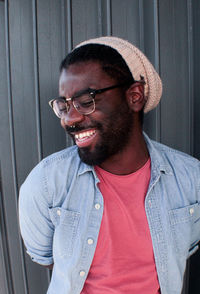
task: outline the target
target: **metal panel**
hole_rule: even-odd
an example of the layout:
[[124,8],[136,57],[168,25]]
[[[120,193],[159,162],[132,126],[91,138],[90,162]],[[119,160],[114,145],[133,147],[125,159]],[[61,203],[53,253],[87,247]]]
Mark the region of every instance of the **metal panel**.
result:
[[[144,52],[148,57],[159,73],[160,71],[160,62],[159,39],[159,23],[158,4],[158,0],[143,0],[143,8],[144,10],[143,15],[144,25],[143,23],[144,31]],[[158,107],[152,111],[145,115],[144,123],[144,127],[145,131],[149,134],[151,138],[160,141],[161,139],[161,130],[160,126],[161,122],[160,111],[160,104]]]
[[37,68],[39,77],[39,90],[40,102],[41,124],[42,142],[43,156],[46,156],[51,153],[59,150],[65,147],[65,136],[63,130],[61,129],[59,120],[54,116],[47,102],[58,95],[59,65],[63,57],[63,46],[62,39],[63,31],[62,25],[63,15],[62,13],[63,3],[59,1],[59,3],[53,0],[45,0],[43,1],[37,1],[37,10],[35,16],[37,19],[37,26],[35,29],[37,30],[36,39],[33,41],[37,44],[38,60]]
[[5,222],[5,217],[4,213],[3,200],[1,192],[2,188],[0,186],[0,265],[1,263],[0,272],[0,279],[1,289],[2,293],[8,294],[13,292],[13,286],[11,272],[11,268],[10,264],[9,253],[7,249],[8,247],[7,236]]
[[76,1],[72,1],[72,22],[73,42],[73,46],[77,45],[78,43],[82,41],[93,37],[98,36],[98,1],[96,0],[86,0],[88,1],[74,0]]
[[200,94],[200,85],[199,81],[200,73],[200,53],[199,55],[200,49],[200,1],[193,1],[193,28],[194,52],[194,103],[194,155],[198,158],[200,159],[200,98],[199,100]]
[[[86,39],[102,35],[114,35],[125,38],[137,45],[149,58],[161,75],[164,86],[163,98],[159,107],[145,116],[145,129],[151,137],[178,149],[191,153],[200,158],[200,118],[199,114],[200,108],[199,96],[200,92],[200,85],[198,80],[200,59],[199,55],[200,47],[199,35],[200,17],[200,1],[184,0],[85,0],[42,0],[10,0],[0,1],[0,62],[1,66],[0,77],[0,137],[0,149],[1,153],[0,166],[1,179],[0,184],[0,274],[1,294],[45,294],[50,277],[49,271],[33,263],[24,251],[18,229],[17,210],[17,202],[18,188],[34,165],[42,158],[73,143],[61,129],[59,121],[48,106],[48,100],[57,95],[58,91],[59,65],[63,57],[79,42]],[[199,293],[199,284],[196,277],[199,272],[199,251],[189,263],[193,273],[188,281],[188,271],[186,275],[184,293]]]
[[[9,253],[8,250],[8,243],[6,226],[5,211],[5,206],[4,201],[3,194],[10,191],[3,189],[3,183],[5,179],[1,174],[6,172],[2,166],[4,166],[6,162],[1,157],[0,166],[0,280],[1,290],[3,294],[8,294],[13,292],[13,286],[11,273]],[[0,36],[1,40],[0,45],[0,60],[1,67],[0,76],[0,98],[4,97],[7,90],[7,78],[6,74],[5,74],[7,70],[6,65],[6,60],[5,55],[6,57],[5,34],[5,4],[1,2],[0,5]],[[10,151],[9,148],[4,148],[3,140],[9,145],[9,136],[7,135],[8,131],[7,127],[8,125],[8,115],[7,108],[8,108],[6,99],[0,99],[0,107],[1,111],[0,120],[0,137],[5,139],[0,141],[0,146],[1,154],[4,154],[4,159],[5,157],[8,159],[5,154]],[[8,162],[8,166],[12,171],[12,167],[9,160]],[[7,176],[12,176],[12,174],[7,174]]]
[[42,151],[42,147],[41,128],[40,109],[39,90],[39,71],[38,60],[39,56],[38,54],[37,37],[38,33],[37,26],[37,4],[35,0],[33,0],[32,3],[32,11],[33,19],[32,17],[33,23],[33,54],[34,60],[33,58],[34,66],[34,78],[35,98],[36,118],[36,124],[37,140],[38,160],[41,161],[43,156]]
[[111,6],[111,0],[107,0],[106,3],[106,24],[107,22],[106,31],[106,35],[110,36],[111,34],[112,36],[112,21]]
[[[194,156],[200,159],[200,114],[199,116],[200,110],[200,85],[199,81],[200,71],[200,54],[199,56],[200,48],[200,40],[199,36],[200,20],[200,1],[188,1],[191,6],[192,10],[192,19],[191,21],[192,31],[189,31],[190,37],[193,37],[193,70],[193,79],[194,83],[193,88],[193,134],[194,143],[193,141],[194,151]],[[195,294],[199,294],[200,290],[199,282],[200,272],[200,249],[190,258],[190,267],[189,286],[188,293]]]
[[189,87],[192,83],[188,68],[189,68],[189,53],[187,43],[188,45],[188,20],[187,1],[178,0],[174,1],[163,0],[159,2],[160,38],[160,65],[162,80],[163,78],[164,90],[163,97],[161,103],[161,141],[166,144],[178,149],[189,153],[191,152],[190,139],[190,122],[189,120],[191,116],[190,111],[190,91]]
[[24,293],[24,285],[26,278],[24,267],[24,258],[21,239],[19,233],[17,223],[17,193],[18,195],[17,182],[16,155],[15,150],[14,125],[13,116],[13,107],[12,94],[11,73],[10,50],[10,37],[9,14],[8,3],[6,0],[5,5],[5,37],[6,55],[5,53],[6,61],[7,84],[2,101],[2,109],[6,117],[1,125],[1,137],[4,138],[1,150],[4,155],[1,159],[2,186],[2,207],[4,208],[4,212],[2,212],[2,216],[4,216],[4,229],[6,229],[6,249],[4,244],[5,251],[4,251],[7,269],[8,277],[10,284],[7,289],[15,289]]
[[[112,2],[112,34],[126,39],[133,43],[137,46],[143,49],[141,45],[143,44],[143,37],[141,38],[143,34],[143,25],[141,28],[141,23],[140,18],[142,17],[141,10],[142,12],[141,5],[142,0],[133,0],[135,1],[127,0],[123,1],[117,0],[113,1]],[[119,19],[119,8],[120,10],[120,22]]]
[[[4,145],[4,150],[7,150],[5,160],[12,164],[11,175],[5,178],[6,164],[1,166],[5,169],[2,171],[3,185],[5,201],[6,217],[9,216],[6,220],[9,250],[12,274],[13,286],[15,292],[25,294],[38,292],[47,288],[47,283],[45,284],[46,269],[42,269],[38,273],[38,267],[32,263],[28,257],[24,258],[24,251],[23,253],[21,238],[19,234],[17,216],[17,203],[18,187],[24,179],[31,167],[37,163],[39,158],[38,153],[36,114],[34,86],[34,73],[33,69],[34,61],[32,47],[33,49],[33,39],[32,6],[32,2],[10,1],[8,11],[8,5],[6,5],[7,57],[8,89],[8,95],[4,96],[8,105],[6,112],[9,119],[9,128],[10,142]],[[10,145],[11,151],[11,159],[7,154]],[[9,193],[8,189],[13,189]]]

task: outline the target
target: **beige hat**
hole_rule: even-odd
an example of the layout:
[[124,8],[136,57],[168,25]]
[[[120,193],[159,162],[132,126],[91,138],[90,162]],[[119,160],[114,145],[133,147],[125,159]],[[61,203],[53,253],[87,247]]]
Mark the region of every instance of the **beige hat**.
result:
[[101,37],[85,41],[76,46],[77,47],[84,45],[93,43],[96,44],[100,44],[112,47],[122,56],[129,68],[135,80],[140,80],[142,75],[146,83],[145,86],[145,96],[147,100],[144,109],[145,114],[156,107],[160,100],[162,93],[162,82],[158,74],[155,70],[153,66],[144,54],[136,47],[127,41],[116,37],[106,36],[108,37]]

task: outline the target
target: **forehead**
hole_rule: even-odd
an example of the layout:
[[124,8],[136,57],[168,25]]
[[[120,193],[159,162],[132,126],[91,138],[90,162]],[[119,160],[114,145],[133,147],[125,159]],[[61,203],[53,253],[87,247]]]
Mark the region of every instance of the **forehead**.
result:
[[114,80],[105,73],[102,69],[102,67],[100,63],[90,61],[92,62],[82,62],[71,65],[66,69],[64,69],[61,73],[59,81],[59,90],[60,94],[64,96],[68,95],[70,96],[79,91],[90,87],[99,88],[104,87],[112,85],[111,84]]

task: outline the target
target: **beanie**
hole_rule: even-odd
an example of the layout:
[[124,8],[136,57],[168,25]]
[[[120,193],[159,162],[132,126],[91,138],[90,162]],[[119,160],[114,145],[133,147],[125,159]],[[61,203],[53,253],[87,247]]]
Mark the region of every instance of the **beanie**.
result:
[[138,81],[141,80],[141,75],[144,79],[145,83],[144,87],[144,91],[146,102],[144,109],[144,114],[156,107],[160,100],[162,93],[162,82],[158,74],[155,69],[151,63],[147,58],[139,49],[129,42],[120,38],[111,36],[104,36],[106,37],[101,37],[84,41],[75,47],[79,47],[88,44],[100,44],[108,46],[116,50],[122,57],[126,63],[134,79]]

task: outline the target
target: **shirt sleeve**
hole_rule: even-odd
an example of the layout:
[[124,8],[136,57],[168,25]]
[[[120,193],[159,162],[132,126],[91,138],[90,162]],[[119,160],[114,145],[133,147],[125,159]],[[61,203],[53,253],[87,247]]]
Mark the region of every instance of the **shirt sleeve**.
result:
[[21,233],[27,252],[30,256],[32,260],[42,265],[49,265],[53,263],[52,245],[53,241],[54,227],[51,221],[49,214],[49,198],[48,192],[44,185],[45,181],[44,172],[41,167],[41,163],[35,167],[29,175],[24,183],[21,187],[19,197],[19,221]]

